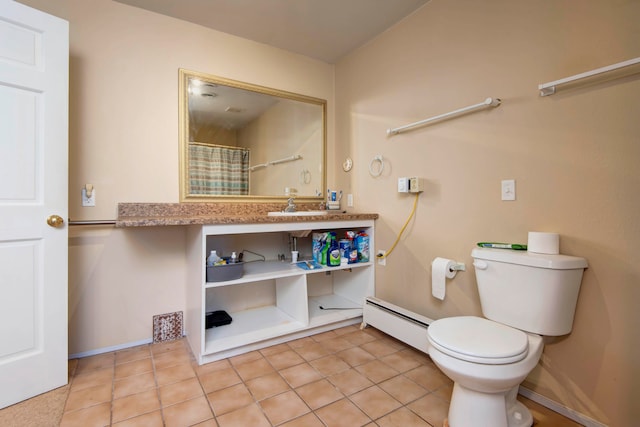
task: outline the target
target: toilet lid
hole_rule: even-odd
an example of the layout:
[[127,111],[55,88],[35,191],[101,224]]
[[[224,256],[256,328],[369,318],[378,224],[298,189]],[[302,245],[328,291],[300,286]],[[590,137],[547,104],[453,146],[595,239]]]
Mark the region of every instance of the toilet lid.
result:
[[456,358],[476,363],[489,364],[504,364],[513,363],[521,360],[526,356],[528,349],[528,337],[524,332],[490,320],[473,316],[444,318],[431,323],[427,329],[429,341],[434,347],[444,353]]

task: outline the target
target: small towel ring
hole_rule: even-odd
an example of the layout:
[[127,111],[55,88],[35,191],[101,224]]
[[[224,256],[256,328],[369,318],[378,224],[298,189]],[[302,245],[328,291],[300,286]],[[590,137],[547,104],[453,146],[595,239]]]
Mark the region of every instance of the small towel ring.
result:
[[[382,155],[376,155],[371,161],[369,166],[369,170],[370,174],[374,177],[379,177],[382,173],[384,169],[384,161]],[[377,171],[374,170],[374,165],[377,163],[375,162],[379,162],[379,167]]]
[[310,184],[311,180],[311,172],[307,169],[303,169],[300,173],[300,174],[299,182],[302,184]]

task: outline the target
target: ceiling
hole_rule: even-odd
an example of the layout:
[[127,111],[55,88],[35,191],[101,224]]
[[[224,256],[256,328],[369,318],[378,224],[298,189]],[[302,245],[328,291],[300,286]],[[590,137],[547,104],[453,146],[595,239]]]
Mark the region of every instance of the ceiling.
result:
[[248,39],[297,53],[332,64],[353,50],[365,44],[428,2],[430,0],[114,0],[119,2],[183,20]]

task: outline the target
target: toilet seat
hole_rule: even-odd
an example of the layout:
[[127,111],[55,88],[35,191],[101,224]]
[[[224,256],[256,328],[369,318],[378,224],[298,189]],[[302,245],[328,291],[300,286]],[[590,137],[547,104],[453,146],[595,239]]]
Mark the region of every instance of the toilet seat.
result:
[[487,319],[473,316],[461,316],[441,319],[430,324],[427,330],[429,341],[438,350],[452,357],[466,361],[483,364],[494,365],[515,363],[525,358],[528,352],[528,337],[526,333],[510,327]]

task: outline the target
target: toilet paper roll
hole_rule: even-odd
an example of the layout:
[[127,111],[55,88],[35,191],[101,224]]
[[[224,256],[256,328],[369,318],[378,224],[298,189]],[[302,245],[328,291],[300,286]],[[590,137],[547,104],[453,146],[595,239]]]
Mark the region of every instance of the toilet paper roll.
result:
[[452,268],[457,264],[453,260],[437,257],[432,262],[432,295],[436,298],[442,300],[445,298],[446,290],[446,278],[452,278],[456,275],[456,271]]
[[539,232],[528,232],[528,239],[527,250],[530,252],[545,254],[559,254],[559,233]]

